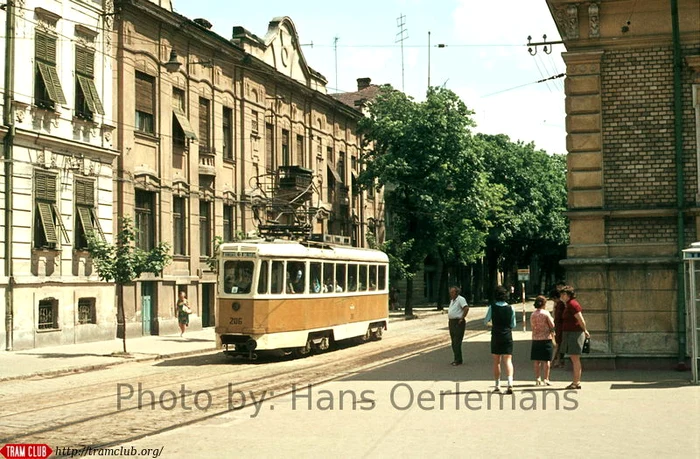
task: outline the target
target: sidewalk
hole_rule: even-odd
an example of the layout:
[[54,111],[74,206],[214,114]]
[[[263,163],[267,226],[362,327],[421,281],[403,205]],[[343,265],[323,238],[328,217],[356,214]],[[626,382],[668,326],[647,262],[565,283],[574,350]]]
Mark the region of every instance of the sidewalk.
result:
[[[45,347],[18,351],[0,352],[0,381],[55,375],[96,370],[119,364],[166,359],[216,351],[214,327],[196,331],[187,331],[182,339],[178,334],[159,336],[151,336],[132,338],[127,338],[126,346],[129,356],[120,356],[124,345],[120,339],[50,347]],[[441,313],[433,306],[414,306],[414,315],[421,316]],[[390,311],[389,322],[405,320],[404,311]]]

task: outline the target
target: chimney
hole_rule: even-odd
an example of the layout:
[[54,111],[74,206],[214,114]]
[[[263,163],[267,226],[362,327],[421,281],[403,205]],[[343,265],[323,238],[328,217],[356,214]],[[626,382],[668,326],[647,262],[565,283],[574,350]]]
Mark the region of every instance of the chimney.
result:
[[357,85],[358,91],[360,91],[370,86],[371,80],[371,78],[358,78],[357,81]]

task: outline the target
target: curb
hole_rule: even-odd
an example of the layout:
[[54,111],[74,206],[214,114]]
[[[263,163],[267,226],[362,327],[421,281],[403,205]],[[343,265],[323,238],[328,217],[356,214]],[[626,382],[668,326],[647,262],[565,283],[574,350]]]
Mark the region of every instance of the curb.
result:
[[189,351],[185,351],[168,354],[155,354],[138,357],[125,357],[120,361],[110,362],[102,364],[98,364],[79,366],[53,370],[40,371],[32,373],[6,377],[0,377],[0,382],[19,380],[23,380],[38,377],[50,377],[81,373],[100,370],[115,366],[131,363],[165,360],[193,355],[201,354],[216,351],[216,348],[208,348]]
[[[34,378],[51,377],[101,370],[115,366],[130,363],[166,360],[218,351],[214,346],[213,348],[200,349],[189,351],[185,351],[167,354],[142,354],[138,357],[123,357],[122,360],[100,364],[96,364],[65,368],[53,370],[40,371],[27,374],[4,377],[0,377],[0,382],[22,380]],[[436,315],[446,313],[446,311],[432,310],[434,311],[419,311],[410,318],[404,315],[388,316],[389,323],[408,320],[421,319],[422,317]]]

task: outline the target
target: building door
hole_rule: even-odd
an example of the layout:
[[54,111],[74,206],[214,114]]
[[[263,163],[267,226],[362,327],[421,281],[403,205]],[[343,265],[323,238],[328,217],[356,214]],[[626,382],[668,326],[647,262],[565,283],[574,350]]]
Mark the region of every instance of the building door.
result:
[[155,302],[153,297],[154,293],[153,282],[141,282],[141,301],[142,323],[142,335],[147,336],[152,334],[153,328],[152,330],[153,306]]
[[215,296],[214,292],[215,284],[202,284],[202,327],[209,327],[214,325],[214,304]]

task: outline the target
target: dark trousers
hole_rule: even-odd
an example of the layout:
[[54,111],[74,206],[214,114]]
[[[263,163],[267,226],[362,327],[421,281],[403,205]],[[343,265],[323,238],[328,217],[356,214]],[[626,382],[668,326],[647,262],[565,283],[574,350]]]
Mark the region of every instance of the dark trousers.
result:
[[449,331],[451,339],[451,343],[454,356],[454,361],[457,363],[463,363],[462,350],[462,344],[465,332],[466,322],[459,319],[449,319]]

